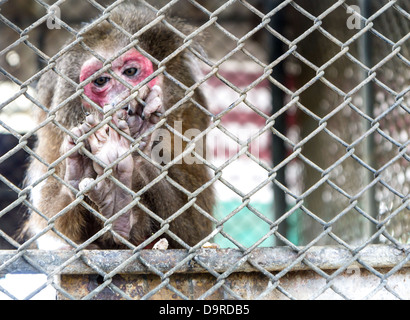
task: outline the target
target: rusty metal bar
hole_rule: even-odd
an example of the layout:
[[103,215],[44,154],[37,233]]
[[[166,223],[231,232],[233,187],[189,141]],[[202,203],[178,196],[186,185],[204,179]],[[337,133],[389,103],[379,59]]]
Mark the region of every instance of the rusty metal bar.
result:
[[[10,251],[0,251],[0,274],[14,273],[44,273],[51,274],[60,269],[58,273],[63,275],[82,274],[96,274],[96,268],[108,273],[125,261],[131,261],[117,273],[122,274],[147,274],[151,273],[144,264],[140,262],[140,257],[145,261],[149,261],[150,265],[161,272],[166,272],[176,266],[189,255],[186,250],[170,250],[164,251],[144,250],[134,254],[129,250],[85,250],[78,254],[72,251],[50,251],[28,250],[21,258],[15,259],[17,252],[10,249]],[[311,247],[306,253],[303,261],[308,261],[309,265],[301,261],[292,266],[292,271],[311,270],[311,265],[324,270],[337,269],[346,265],[351,268],[356,267],[360,268],[364,265],[374,268],[391,268],[404,261],[402,267],[410,267],[410,246],[405,246],[403,250],[386,245],[369,245],[359,252],[354,254],[343,246],[323,246]],[[295,262],[301,255],[287,247],[276,247],[274,248],[257,248],[250,252],[245,263],[236,268],[234,272],[256,272],[260,270],[254,266],[256,265],[270,272],[281,271]],[[242,251],[234,249],[201,249],[194,258],[181,265],[173,273],[210,273],[207,269],[201,266],[202,262],[216,272],[223,273],[238,261],[244,257]],[[67,263],[66,267],[60,267]],[[347,263],[353,259],[351,264]]]
[[[193,300],[229,300],[238,298],[250,300],[319,299],[333,300],[346,299],[375,299],[380,300],[403,299],[410,300],[410,292],[406,283],[410,278],[410,268],[403,268],[390,276],[387,281],[381,279],[372,272],[365,269],[347,269],[329,281],[314,271],[303,270],[289,273],[274,284],[262,274],[257,272],[248,272],[232,273],[224,282],[225,288],[217,287],[218,281],[215,277],[208,273],[194,274],[175,274],[168,279],[171,288],[177,288],[178,295],[171,289],[164,287],[158,289],[162,284],[161,279],[155,275],[117,275],[110,279],[110,286],[97,290],[104,280],[100,277],[95,275],[63,275],[60,279],[61,287],[75,299],[115,300],[123,299],[177,300],[182,298]],[[63,300],[68,298],[59,292],[57,298]],[[389,269],[378,269],[382,273],[388,273]]]

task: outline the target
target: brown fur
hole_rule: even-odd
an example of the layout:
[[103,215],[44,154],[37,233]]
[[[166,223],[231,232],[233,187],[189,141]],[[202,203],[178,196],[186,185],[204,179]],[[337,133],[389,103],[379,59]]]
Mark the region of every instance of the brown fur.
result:
[[[46,163],[52,164],[62,155],[60,150],[65,134],[57,124],[69,130],[85,120],[79,97],[61,106],[58,105],[76,92],[81,66],[91,55],[78,44],[57,60],[56,70],[71,79],[73,83],[68,82],[53,71],[48,72],[41,77],[38,86],[39,101],[47,108],[48,112],[38,111],[37,118],[40,123],[55,115],[55,122],[48,122],[38,133],[38,144],[35,151]],[[103,227],[102,222],[81,205],[77,205],[73,210],[69,210],[55,220],[54,228],[78,244],[85,241]],[[142,195],[140,203],[165,220],[184,205],[188,200],[186,195],[175,188],[164,178]],[[140,36],[138,45],[160,61],[167,57],[183,44],[182,40],[160,22]],[[191,246],[198,242],[212,231],[211,221],[191,207],[170,223],[170,230]],[[50,219],[72,202],[73,198],[68,189],[54,177],[50,175],[41,190],[40,200],[36,203],[38,210]],[[113,11],[110,19],[133,34],[156,18],[148,8],[129,5],[122,5]],[[127,37],[113,27],[107,22],[103,22],[83,35],[84,43],[91,48],[102,47],[109,49],[116,48],[120,49],[128,43]],[[204,165],[176,164],[169,169],[168,176],[192,193],[211,179]],[[183,129],[196,128],[202,131],[208,126],[208,116],[191,103],[185,103],[167,118],[167,122],[172,126],[175,120],[183,121]],[[158,223],[139,208],[135,206],[134,211],[137,221],[132,229],[130,242],[137,244],[144,240],[161,227]],[[166,72],[182,82],[185,86],[190,87],[195,83],[190,65],[189,53],[183,52],[167,63]],[[134,155],[135,164],[133,190],[138,191],[159,175],[159,170],[138,155]],[[185,91],[164,76],[163,88],[165,109],[168,109],[184,97]],[[214,202],[211,188],[207,188],[198,195],[196,204],[211,215]],[[40,175],[52,170],[33,158],[28,170],[29,174],[28,181],[33,184]],[[101,248],[115,248],[122,247],[113,241],[112,235],[108,232],[94,242]],[[47,221],[38,214],[32,212],[28,225],[40,229],[47,227]],[[63,179],[65,171],[65,162],[60,160],[55,167],[55,175]],[[201,92],[197,88],[193,99],[206,108],[206,102]],[[179,30],[187,34],[191,33],[189,27],[177,21],[172,22]],[[181,247],[178,243],[169,238],[170,247]]]

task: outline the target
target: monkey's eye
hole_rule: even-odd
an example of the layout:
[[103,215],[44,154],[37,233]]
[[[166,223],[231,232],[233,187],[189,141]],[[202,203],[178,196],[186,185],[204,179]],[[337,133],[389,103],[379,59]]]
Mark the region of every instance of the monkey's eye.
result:
[[101,87],[105,85],[110,79],[109,77],[98,77],[97,79],[92,82],[96,85],[96,86]]
[[138,72],[139,71],[138,68],[132,67],[133,68],[129,68],[124,71],[123,74],[129,77],[135,76]]

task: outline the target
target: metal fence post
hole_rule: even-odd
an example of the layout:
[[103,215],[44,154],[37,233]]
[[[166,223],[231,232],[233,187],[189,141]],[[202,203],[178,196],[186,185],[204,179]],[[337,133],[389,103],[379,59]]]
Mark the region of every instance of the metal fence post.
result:
[[[276,220],[287,211],[286,196],[282,189],[277,184],[273,183],[274,201],[274,218]],[[272,133],[272,167],[274,167],[283,161],[286,157],[286,149],[284,141],[276,135]],[[284,53],[283,44],[279,39],[272,35],[269,35],[269,61],[271,62],[276,60]],[[284,97],[284,92],[272,83],[270,84],[272,104],[272,114],[274,114],[283,107]],[[272,28],[280,33],[283,33],[283,11],[281,10],[272,17],[270,24]],[[284,76],[283,62],[281,62],[272,69],[272,77],[283,84]],[[282,115],[275,120],[274,128],[283,134],[286,132],[286,124],[285,119],[286,115]],[[286,166],[284,166],[277,171],[276,181],[285,186],[286,186],[285,175]],[[265,4],[266,12],[269,12],[278,6],[284,0],[276,0]],[[278,231],[280,234],[286,237],[287,229],[287,220],[284,220],[279,226]],[[277,239],[275,239],[277,245]]]
[[[372,49],[372,41],[370,31],[366,31],[360,39],[359,51],[360,59],[366,67],[370,69],[373,64],[372,58],[373,54]],[[374,118],[374,106],[375,102],[374,98],[375,94],[374,88],[374,84],[372,81],[363,86],[362,90],[363,104],[363,109],[368,117],[372,119]],[[367,191],[364,202],[365,211],[373,218],[377,218],[378,213],[376,197],[376,186],[371,186]],[[365,163],[376,171],[374,134],[372,134],[367,137],[363,155]],[[360,6],[363,17],[367,19],[371,14],[371,0],[360,0]],[[375,173],[370,170],[368,170],[366,174],[366,185],[370,185],[375,177]],[[371,130],[373,123],[364,118],[363,122],[364,130],[367,131]],[[367,233],[371,236],[376,232],[376,226],[370,222]],[[369,71],[363,69],[362,74],[363,80],[370,76]],[[362,28],[366,24],[362,22]]]

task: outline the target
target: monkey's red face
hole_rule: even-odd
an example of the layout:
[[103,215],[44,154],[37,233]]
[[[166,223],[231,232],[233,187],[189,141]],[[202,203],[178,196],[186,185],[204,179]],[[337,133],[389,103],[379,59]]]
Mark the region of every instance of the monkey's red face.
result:
[[[133,86],[138,84],[154,72],[152,62],[141,54],[135,49],[131,49],[112,62],[111,70],[121,79]],[[117,103],[125,98],[129,95],[129,89],[125,86],[108,72],[104,72],[97,77],[84,87],[84,94],[97,104],[102,107],[107,104]],[[92,76],[103,67],[103,62],[94,57],[92,57],[84,63],[81,69],[80,78],[81,82]],[[157,77],[148,83],[148,87],[152,88],[157,82]],[[83,102],[84,106],[88,108],[92,107],[88,103]],[[99,53],[107,59],[106,54]]]

